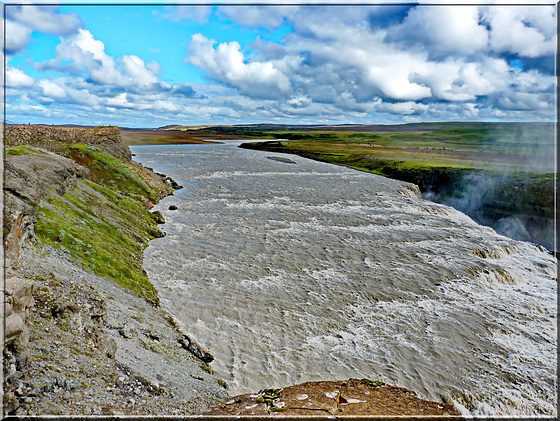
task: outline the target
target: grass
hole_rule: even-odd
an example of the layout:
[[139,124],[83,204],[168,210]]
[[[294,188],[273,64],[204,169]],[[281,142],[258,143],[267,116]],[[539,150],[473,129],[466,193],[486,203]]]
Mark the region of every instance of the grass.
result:
[[144,198],[153,201],[157,201],[157,192],[125,164],[116,158],[106,153],[95,147],[82,144],[74,144],[69,147],[71,157],[79,163],[89,168],[91,175],[91,179],[97,183],[113,190],[123,192],[137,199]]
[[21,145],[19,146],[9,147],[4,150],[4,156],[6,157],[19,155],[36,154],[41,153],[34,148],[27,145]]
[[[150,226],[150,213],[138,204],[122,209],[114,202],[110,191],[105,189],[106,196],[93,195],[83,184],[79,184],[75,190],[62,196],[50,195],[47,199],[48,205],[40,205],[35,230],[36,234],[42,243],[65,249],[75,258],[81,261],[95,273],[112,279],[119,285],[155,304],[159,302],[155,288],[143,274],[142,265],[143,244],[137,240],[148,240],[155,237],[149,231],[157,229],[152,219]],[[96,215],[96,209],[105,209]],[[105,188],[95,186],[98,191]],[[93,183],[89,182],[90,188]]]
[[51,191],[39,205],[35,233],[42,243],[58,248],[63,248],[97,275],[108,277],[124,288],[154,304],[158,304],[157,292],[145,275],[142,266],[143,249],[151,239],[161,236],[153,215],[146,208],[147,200],[157,200],[157,192],[121,161],[94,147],[83,145],[71,145],[70,150],[76,160],[86,165],[91,170],[91,180],[79,179],[75,189],[61,196]]

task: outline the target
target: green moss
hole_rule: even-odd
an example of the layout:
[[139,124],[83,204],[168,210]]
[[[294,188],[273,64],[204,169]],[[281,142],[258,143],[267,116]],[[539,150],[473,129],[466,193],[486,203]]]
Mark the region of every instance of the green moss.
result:
[[143,274],[142,265],[143,242],[152,238],[158,229],[150,213],[138,202],[89,181],[85,180],[83,186],[79,183],[76,189],[62,197],[54,195],[48,197],[49,206],[39,206],[38,218],[35,228],[35,232],[41,241],[54,247],[66,249],[71,255],[82,262],[96,274],[110,278],[123,287],[155,304],[159,301],[155,288]]
[[39,151],[27,145],[23,145],[19,146],[11,147],[5,149],[4,154],[6,157],[18,155],[36,154],[40,153]]
[[373,381],[367,378],[363,378],[359,381],[363,384],[373,387],[377,387],[385,385],[385,383],[381,381],[377,380],[375,380]]
[[118,159],[107,153],[106,153],[95,147],[82,144],[74,144],[69,147],[71,157],[79,163],[89,168],[91,173],[91,179],[97,183],[116,191],[125,193],[131,197],[138,199],[147,199],[153,201],[157,200],[157,191],[151,187],[140,177],[126,165]]

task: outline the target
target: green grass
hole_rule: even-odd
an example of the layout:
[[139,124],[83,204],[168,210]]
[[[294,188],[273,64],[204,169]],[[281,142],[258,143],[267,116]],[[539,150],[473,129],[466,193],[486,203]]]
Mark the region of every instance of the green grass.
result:
[[42,243],[58,248],[63,248],[97,275],[108,277],[124,288],[154,304],[158,304],[157,292],[144,274],[142,263],[143,250],[150,240],[161,235],[153,215],[147,209],[147,200],[157,201],[157,192],[138,175],[122,162],[95,147],[78,144],[69,147],[71,157],[89,168],[91,180],[79,179],[75,189],[61,196],[51,191],[38,206],[38,214],[34,232]]
[[[45,198],[49,205],[40,205],[35,231],[42,243],[65,249],[75,258],[81,261],[97,275],[108,277],[123,287],[155,304],[159,302],[155,288],[143,274],[142,267],[142,254],[144,241],[154,238],[153,233],[157,228],[150,213],[132,199],[119,196],[108,189],[88,181],[83,184],[79,183],[75,189],[61,197],[53,194]],[[103,195],[94,194],[87,186]],[[123,209],[122,204],[127,205]]]
[[36,150],[36,149],[27,145],[21,145],[19,146],[9,147],[5,149],[4,154],[5,157],[20,155],[35,154],[41,153],[40,152]]
[[125,164],[116,158],[106,153],[95,147],[82,144],[74,144],[69,147],[71,157],[79,163],[90,169],[91,175],[91,179],[97,183],[116,191],[124,192],[134,198],[139,199],[143,198],[154,201],[157,201],[157,192]]

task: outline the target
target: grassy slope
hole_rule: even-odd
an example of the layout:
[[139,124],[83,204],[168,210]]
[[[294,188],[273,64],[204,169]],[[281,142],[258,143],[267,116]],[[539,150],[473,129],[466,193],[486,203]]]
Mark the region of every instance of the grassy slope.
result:
[[[151,201],[157,200],[157,192],[142,179],[136,172],[130,170],[124,163],[94,147],[78,144],[69,146],[66,154],[91,170],[91,180],[79,180],[75,189],[61,196],[51,191],[43,199],[39,206],[35,233],[41,242],[57,248],[63,248],[96,274],[110,278],[118,284],[154,304],[158,303],[157,292],[146,276],[142,268],[142,252],[149,240],[162,235],[157,226],[154,217],[147,209]],[[39,152],[27,147],[6,148],[6,155]]]

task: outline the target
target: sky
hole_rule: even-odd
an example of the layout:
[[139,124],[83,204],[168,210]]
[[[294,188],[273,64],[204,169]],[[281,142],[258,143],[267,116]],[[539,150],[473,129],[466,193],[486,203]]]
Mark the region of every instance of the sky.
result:
[[396,124],[425,121],[556,121],[556,5],[521,6],[463,5],[293,5],[108,5],[70,5],[28,4],[4,6],[5,35],[6,118],[9,123],[105,125],[152,128],[171,124],[192,125],[266,123],[295,124]]

